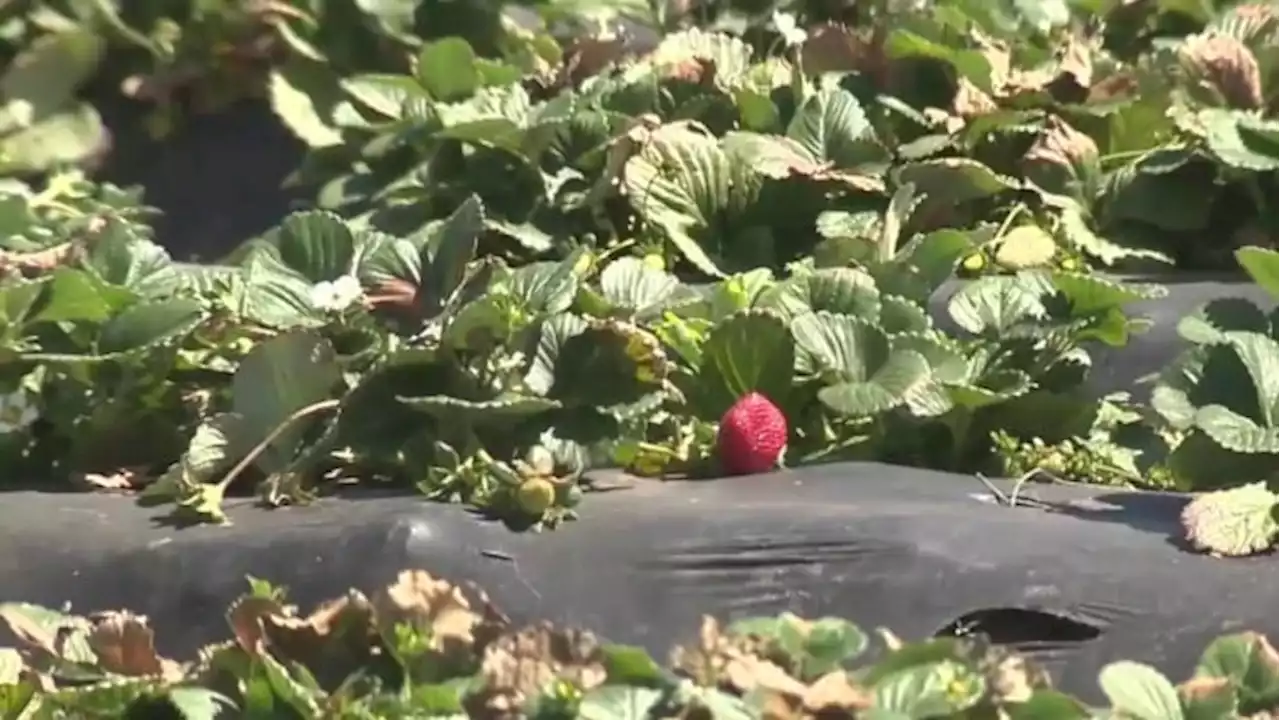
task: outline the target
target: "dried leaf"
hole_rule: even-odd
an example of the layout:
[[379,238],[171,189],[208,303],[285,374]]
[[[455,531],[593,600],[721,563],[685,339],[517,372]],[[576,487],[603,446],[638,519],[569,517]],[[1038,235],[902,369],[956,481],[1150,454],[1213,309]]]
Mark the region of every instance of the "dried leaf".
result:
[[436,579],[424,571],[401,571],[396,582],[377,596],[374,602],[379,625],[386,630],[404,622],[429,629],[434,651],[450,657],[457,653],[468,654],[486,643],[497,630],[506,625],[506,618],[496,611],[484,596],[480,594],[478,612],[460,588],[447,581]]
[[145,617],[132,614],[126,611],[110,611],[92,616],[93,627],[88,636],[88,642],[97,656],[102,669],[115,674],[131,676],[161,676],[168,680],[182,679],[181,667],[173,661],[160,657],[155,649],[153,632],[148,625]]
[[822,676],[807,688],[802,698],[802,703],[806,710],[815,715],[841,711],[854,715],[861,711],[868,710],[874,705],[874,694],[869,689],[852,684],[848,672],[837,670]]
[[872,45],[852,28],[836,24],[826,24],[814,28],[800,48],[802,67],[807,75],[819,75],[831,72],[851,72],[864,70],[884,60],[872,57]]
[[1093,48],[1085,41],[1078,37],[1072,37],[1067,42],[1060,54],[1056,76],[1050,84],[1049,90],[1053,97],[1061,102],[1082,102],[1088,97],[1093,80]]
[[269,614],[262,617],[262,628],[272,647],[278,648],[284,656],[299,660],[311,659],[340,652],[347,655],[365,656],[373,645],[377,635],[372,604],[362,593],[352,590],[345,596],[325,602],[307,617]]
[[995,112],[999,109],[995,101],[987,94],[966,78],[959,79],[956,93],[952,101],[952,111],[961,118],[971,119]]
[[1023,157],[1024,166],[1040,164],[1057,165],[1062,168],[1080,168],[1096,166],[1098,159],[1098,144],[1092,138],[1072,127],[1065,120],[1051,114],[1042,132]]
[[293,614],[294,609],[275,600],[262,597],[244,596],[233,603],[227,613],[227,619],[238,645],[251,656],[257,656],[266,651],[265,634],[262,622],[263,618],[269,616],[287,617]]
[[546,622],[497,639],[485,650],[479,673],[485,688],[468,699],[469,708],[474,716],[491,717],[496,713],[505,716],[524,707],[527,701],[541,693],[550,684],[558,680],[567,681],[584,692],[603,684],[607,677],[600,645],[593,634],[578,630],[558,630]]
[[1263,97],[1260,68],[1254,55],[1240,40],[1211,31],[1190,37],[1179,50],[1179,59],[1188,80],[1200,88],[1214,93],[1232,108],[1250,110],[1262,107]]
[[1178,690],[1184,701],[1205,700],[1222,691],[1229,688],[1232,684],[1231,678],[1222,677],[1198,676],[1184,682],[1178,686]]

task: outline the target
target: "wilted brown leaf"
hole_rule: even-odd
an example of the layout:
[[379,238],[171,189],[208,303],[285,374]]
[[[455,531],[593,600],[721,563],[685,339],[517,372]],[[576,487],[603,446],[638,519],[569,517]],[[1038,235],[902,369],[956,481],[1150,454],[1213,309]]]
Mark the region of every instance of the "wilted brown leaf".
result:
[[1012,52],[1005,43],[976,30],[972,34],[976,48],[987,61],[990,68],[990,87],[998,93],[1009,84],[1015,70],[1012,60]]
[[1136,93],[1140,87],[1136,78],[1130,72],[1120,72],[1097,81],[1090,87],[1085,102],[1089,104],[1099,104],[1117,101],[1128,98]]
[[883,58],[875,58],[871,44],[865,35],[849,27],[832,23],[814,27],[800,48],[802,67],[807,75],[817,75],[830,72],[845,72],[866,71],[883,62]]
[[429,628],[434,651],[450,657],[457,653],[468,654],[481,647],[506,623],[506,618],[494,608],[482,594],[478,598],[478,608],[473,608],[470,601],[460,588],[447,581],[436,579],[422,570],[401,571],[395,583],[376,596],[374,603],[378,624],[385,630],[405,622],[415,627]]
[[791,677],[768,657],[769,649],[766,643],[757,638],[736,636],[723,633],[717,621],[707,615],[702,621],[697,644],[692,646],[679,646],[672,651],[671,663],[674,668],[701,686],[724,688],[737,693],[745,693],[757,688],[774,692],[797,700],[803,696],[805,685]]
[[1186,701],[1203,701],[1225,691],[1232,691],[1232,682],[1229,678],[1217,677],[1199,676],[1184,682],[1177,687],[1180,696]]
[[798,680],[790,676],[785,669],[774,663],[755,654],[739,652],[729,658],[723,674],[722,684],[739,693],[745,694],[758,689],[781,694],[795,698],[803,698],[807,686]]
[[958,118],[971,119],[997,111],[998,107],[994,100],[987,94],[966,78],[961,77],[958,82],[957,89],[952,101],[952,110]]
[[97,656],[102,669],[115,674],[131,676],[159,676],[169,680],[181,679],[182,674],[181,667],[175,662],[159,656],[154,645],[154,634],[148,625],[145,617],[132,614],[126,611],[113,611],[96,614],[90,618],[93,625],[88,637],[89,644]]
[[666,79],[675,80],[706,86],[714,86],[716,75],[716,66],[714,61],[708,58],[692,57],[662,67],[662,77]]
[[272,599],[252,596],[244,596],[233,603],[227,611],[227,620],[237,643],[245,652],[252,656],[258,655],[265,651],[265,634],[262,619],[268,616],[289,617],[295,612],[294,608]]
[[1257,658],[1272,674],[1280,672],[1280,654],[1277,650],[1270,642],[1266,636],[1260,633],[1250,632],[1250,634],[1255,643],[1255,650]]
[[1093,59],[1093,49],[1087,41],[1075,36],[1068,39],[1059,56],[1057,72],[1048,88],[1051,95],[1060,102],[1078,103],[1083,101],[1088,97],[1093,81],[1094,64]]
[[760,716],[762,720],[802,720],[805,716],[798,698],[781,692],[765,691],[761,696],[759,707]]
[[262,617],[263,629],[272,646],[279,648],[285,656],[299,660],[327,654],[334,643],[342,644],[346,650],[366,652],[376,636],[372,603],[361,593],[352,589],[343,597],[327,601],[306,617],[270,614]]
[[408,281],[397,278],[390,278],[380,281],[363,296],[362,301],[366,309],[387,308],[405,310],[413,308],[418,292],[418,288]]
[[1065,121],[1056,116],[1049,116],[1044,129],[1023,157],[1024,166],[1030,168],[1037,165],[1050,165],[1065,168],[1073,168],[1092,165],[1098,161],[1098,147],[1090,136],[1077,130]]
[[626,53],[626,44],[624,38],[616,36],[597,37],[585,36],[574,40],[565,48],[564,61],[557,75],[556,86],[561,87],[575,86],[588,78],[598,74],[611,64],[620,61]]
[[585,631],[556,629],[546,622],[496,639],[485,651],[479,668],[484,688],[468,698],[468,709],[473,717],[496,718],[517,717],[527,701],[556,681],[567,681],[580,690],[587,691],[602,684],[606,678],[600,646],[594,635]]
[[1260,108],[1263,102],[1260,67],[1251,51],[1241,41],[1227,35],[1214,32],[1208,32],[1189,37],[1179,49],[1179,59],[1188,81],[1200,88],[1214,93],[1232,108],[1249,110]]
[[994,697],[1003,702],[1023,703],[1029,699],[1037,686],[1037,678],[1023,656],[1010,654],[993,662],[987,674],[989,686]]
[[872,708],[874,700],[873,694],[869,689],[853,684],[847,672],[837,670],[822,676],[807,688],[802,698],[802,704],[811,713],[818,715],[840,711],[850,715]]
[[90,662],[94,659],[92,650],[85,641],[92,624],[83,617],[67,615],[28,603],[5,603],[0,606],[0,621],[5,624],[22,645],[18,649],[37,670],[60,658],[78,662]]

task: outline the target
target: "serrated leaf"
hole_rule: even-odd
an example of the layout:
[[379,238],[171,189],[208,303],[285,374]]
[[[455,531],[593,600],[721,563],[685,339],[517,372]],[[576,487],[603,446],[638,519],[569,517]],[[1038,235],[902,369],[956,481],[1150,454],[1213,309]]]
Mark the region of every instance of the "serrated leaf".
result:
[[105,321],[131,300],[131,293],[102,283],[86,272],[66,267],[62,267],[55,270],[42,286],[43,291],[34,307],[29,321],[54,323],[67,322],[79,322],[98,323]]
[[22,130],[0,137],[0,174],[24,174],[48,172],[60,166],[79,164],[108,147],[108,132],[98,111],[89,103],[79,103],[59,112],[48,115]]
[[1280,298],[1280,253],[1273,249],[1249,246],[1241,248],[1235,251],[1236,260],[1258,286],[1269,292],[1273,298]]
[[613,308],[636,314],[658,308],[674,296],[681,286],[676,277],[664,271],[647,266],[641,258],[627,256],[610,263],[600,274],[600,296]]
[[423,89],[410,78],[398,75],[376,74],[360,74],[341,80],[341,86],[344,91],[363,105],[388,119],[398,120],[403,117],[405,103],[414,98],[426,97]]
[[[325,322],[310,299],[312,284],[297,272],[286,266],[274,253],[259,252],[246,259],[243,266],[214,280],[214,287],[235,314],[271,328],[284,329],[300,327],[318,327]],[[199,275],[210,268],[195,269],[193,275]]]
[[331,79],[327,66],[299,57],[274,67],[269,77],[268,95],[273,112],[296,137],[308,146],[315,149],[341,145],[343,137],[332,121],[331,111],[341,95],[341,88]]
[[901,333],[921,333],[929,331],[933,326],[933,322],[926,309],[918,303],[899,296],[891,295],[881,295],[880,324],[887,334],[894,335]]
[[819,269],[811,273],[793,276],[765,291],[759,301],[759,306],[778,310],[785,318],[793,318],[809,312],[824,311],[865,318],[878,318],[881,313],[881,300],[873,278],[862,270],[841,267]]
[[512,270],[502,283],[513,298],[530,313],[550,315],[566,311],[572,304],[579,285],[574,258],[570,257],[563,261],[531,263]]
[[659,705],[663,698],[662,693],[656,689],[615,685],[604,685],[591,690],[585,694],[578,709],[578,717],[584,720],[646,720],[651,717],[653,709]]
[[1074,316],[1086,316],[1113,309],[1119,309],[1128,304],[1139,301],[1159,299],[1168,295],[1168,288],[1150,283],[1122,282],[1099,275],[1074,272],[1054,271],[1050,275],[1053,286],[1067,298]]
[[267,237],[276,248],[283,263],[313,283],[333,280],[351,272],[356,243],[354,235],[346,223],[337,215],[323,210],[312,210],[289,214]]
[[1078,205],[1070,204],[1061,212],[1059,231],[1064,239],[1088,255],[1109,266],[1126,259],[1146,259],[1168,264],[1172,264],[1172,259],[1164,253],[1149,249],[1128,247],[1105,238],[1094,231],[1085,218],[1083,212]]
[[1120,661],[1105,666],[1099,676],[1099,685],[1111,703],[1113,712],[1137,720],[1181,720],[1183,716],[1179,699],[1175,688],[1161,673],[1146,665],[1129,661]]
[[232,380],[232,404],[234,412],[241,417],[240,427],[245,433],[262,441],[275,433],[266,449],[257,457],[256,464],[267,475],[284,471],[297,455],[307,430],[313,424],[310,419],[292,420],[295,413],[331,398],[341,379],[334,349],[327,339],[311,331],[299,330],[274,337],[256,346],[241,362]]
[[1181,319],[1176,326],[1179,337],[1196,344],[1205,344],[1227,342],[1229,332],[1251,332],[1266,335],[1274,325],[1266,313],[1254,303],[1244,298],[1220,298],[1207,303]]
[[425,44],[418,58],[417,80],[436,101],[455,102],[471,97],[481,85],[481,76],[477,63],[477,57],[467,41],[459,37],[450,37]]
[[903,668],[878,680],[873,687],[875,707],[879,711],[914,718],[949,716],[961,713],[978,702],[986,688],[985,680],[972,669],[953,660],[942,660]]
[[865,382],[840,382],[821,389],[818,394],[819,400],[832,411],[848,417],[869,417],[894,408],[904,403],[913,392],[929,380],[930,368],[927,360],[917,353],[907,350],[891,351],[884,363],[874,370],[874,374]]
[[787,402],[796,358],[792,335],[783,319],[774,313],[757,310],[747,310],[731,316],[712,327],[702,347],[702,363],[699,373],[699,392],[698,412],[704,418],[717,419],[739,398],[750,392],[759,392],[780,405]]
[[922,199],[918,212],[923,216],[953,208],[966,203],[993,197],[1001,193],[1021,188],[1021,183],[1012,178],[1001,175],[979,161],[966,158],[940,158],[908,163],[897,168],[893,176],[898,185],[912,184]]
[[1252,420],[1221,405],[1209,405],[1197,409],[1194,424],[1221,446],[1229,450],[1242,453],[1280,453],[1280,432],[1274,427],[1261,426]]
[[313,718],[322,716],[320,702],[323,696],[322,692],[309,686],[293,676],[289,669],[267,653],[262,653],[255,658],[264,672],[274,694],[277,698],[304,718]]
[[1213,108],[1199,112],[1199,119],[1205,126],[1205,140],[1210,151],[1225,164],[1235,168],[1263,172],[1280,169],[1280,123],[1237,111]]
[[649,62],[656,68],[680,67],[692,60],[709,61],[715,69],[715,80],[720,87],[731,88],[738,86],[749,69],[752,54],[751,47],[740,39],[729,34],[704,30],[700,28],[692,28],[671,33],[665,36],[649,57]]
[[884,161],[888,153],[876,140],[873,129],[858,100],[848,91],[838,88],[822,89],[808,97],[796,111],[787,129],[786,136],[806,149],[813,158],[834,164],[837,168],[848,169],[858,168],[866,163]]
[[795,339],[797,350],[797,369],[803,373],[833,372],[846,381],[855,382],[869,381],[873,373],[888,359],[890,352],[889,339],[882,330],[869,321],[846,315],[820,311],[798,316],[791,321],[791,331]]
[[475,256],[477,242],[484,229],[484,208],[478,196],[471,195],[442,223],[436,227],[430,239],[423,249],[423,256],[420,262],[423,269],[422,285],[419,292],[418,304],[428,316],[434,316],[443,310],[463,283],[468,266]]
[[1047,313],[1040,297],[1024,283],[1017,278],[1005,277],[985,277],[968,284],[953,296],[948,305],[949,315],[961,328],[976,335],[1003,335],[1017,324],[1042,317]]
[[1280,689],[1280,676],[1277,671],[1277,653],[1265,636],[1251,631],[1222,637],[1212,642],[1202,655],[1196,667],[1195,676],[1199,678],[1220,678],[1228,680],[1238,695],[1238,710],[1241,714],[1257,712],[1274,706]]
[[1277,496],[1262,483],[1252,483],[1247,485],[1202,494],[1195,497],[1182,511],[1181,518],[1189,542],[1197,548],[1223,556],[1235,557],[1251,555],[1274,548],[1280,528],[1276,520]]
[[203,497],[216,501],[211,504],[189,503],[189,507],[213,522],[225,522],[220,506],[220,494],[201,495],[201,488],[213,488],[219,473],[241,458],[256,441],[243,431],[241,416],[231,413],[221,413],[207,418],[198,426],[179,460],[171,466],[159,480],[144,489],[141,495],[142,502],[167,501],[181,501],[195,497]]
[[[6,102],[0,115],[13,115],[13,102],[25,103],[19,125],[24,126],[41,120],[65,108],[74,98],[79,87],[92,76],[97,69],[105,47],[103,36],[86,28],[75,27],[38,37],[9,61],[0,82],[0,100]],[[17,129],[0,121],[0,134],[6,134]]]
[[191,298],[176,297],[163,300],[144,301],[131,306],[103,324],[97,345],[97,352],[105,355],[134,352],[147,349],[183,336],[195,329],[204,318],[204,310],[199,302]]
[[[606,321],[591,323],[581,331],[560,339],[545,335],[540,339],[538,363],[553,362],[551,373],[553,379],[546,395],[567,405],[595,407],[614,407],[637,402],[660,387],[667,374],[667,365],[657,338],[645,330],[631,324]],[[565,333],[573,329],[575,322],[557,323],[554,318],[543,328]],[[540,374],[547,370],[544,364]]]
[[165,694],[165,699],[182,720],[215,720],[225,711],[235,709],[235,704],[226,696],[208,689],[197,687],[177,687],[168,690]]
[[140,235],[138,231],[118,218],[108,218],[103,228],[86,248],[84,260],[85,267],[99,276],[103,281],[126,288],[145,296],[155,297],[172,293],[180,283],[175,267],[168,253],[162,246]]
[[679,125],[666,125],[651,133],[642,150],[627,161],[624,173],[624,186],[629,201],[645,221],[659,228],[681,254],[699,270],[713,277],[723,277],[732,271],[770,264],[772,255],[772,238],[765,227],[743,225],[743,213],[756,199],[760,182],[747,164],[736,162],[722,150],[714,136]]

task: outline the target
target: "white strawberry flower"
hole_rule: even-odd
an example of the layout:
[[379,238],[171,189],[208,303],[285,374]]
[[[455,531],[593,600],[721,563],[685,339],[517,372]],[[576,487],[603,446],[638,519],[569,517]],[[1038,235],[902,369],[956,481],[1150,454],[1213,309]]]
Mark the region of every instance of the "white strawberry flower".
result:
[[15,391],[0,396],[0,435],[7,435],[19,432],[27,428],[40,416],[34,400],[24,388],[19,388]]
[[803,44],[807,38],[807,32],[798,26],[795,16],[789,12],[774,11],[772,17],[773,25],[788,46]]
[[341,312],[351,307],[363,297],[363,289],[358,279],[351,275],[344,275],[332,281],[322,281],[313,285],[310,291],[310,300],[315,307],[326,312]]

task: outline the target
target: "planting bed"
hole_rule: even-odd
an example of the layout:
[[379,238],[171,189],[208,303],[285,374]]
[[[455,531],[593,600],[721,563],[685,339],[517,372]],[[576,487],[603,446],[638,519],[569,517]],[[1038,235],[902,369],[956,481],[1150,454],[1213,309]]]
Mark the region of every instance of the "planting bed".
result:
[[90,11],[39,1],[0,8],[0,508],[0,718],[515,718],[924,718],[1277,720],[1276,544],[1280,534],[1280,253],[1276,253],[1280,18],[1273,3],[971,3],[648,3],[649,10],[420,0],[410,3],[99,3]]
[[390,582],[402,568],[424,568],[458,582],[473,581],[520,623],[543,619],[587,628],[615,641],[641,645],[658,657],[694,631],[703,613],[731,620],[789,612],[805,617],[841,616],[917,639],[958,627],[984,632],[1046,664],[1066,691],[1097,701],[1096,673],[1115,657],[1132,657],[1179,678],[1190,673],[1206,644],[1220,635],[1252,628],[1276,637],[1274,557],[1224,561],[1191,553],[1183,546],[1176,518],[1187,498],[1074,486],[1037,486],[1027,491],[1047,508],[997,506],[976,479],[875,464],[837,464],[780,474],[690,483],[662,483],[618,475],[605,478],[619,488],[593,499],[582,520],[551,534],[517,534],[463,511],[401,496],[326,500],[313,507],[272,512],[243,507],[231,511],[234,527],[175,530],[118,497],[17,495],[0,506],[4,548],[0,577],[10,599],[57,605],[66,600],[75,611],[126,606],[150,616],[163,652],[183,657],[226,634],[221,610],[245,589],[245,576],[268,578],[290,588],[292,598],[306,607],[354,586],[370,592]]

